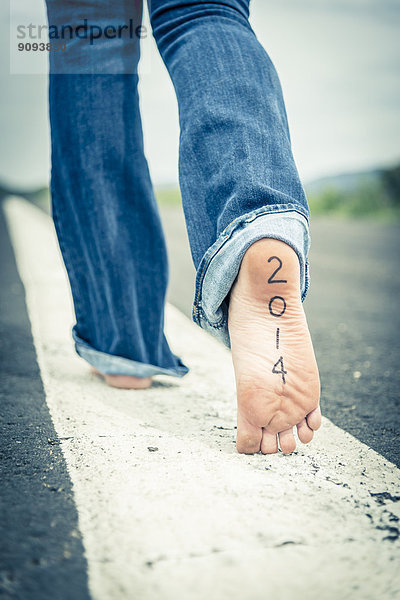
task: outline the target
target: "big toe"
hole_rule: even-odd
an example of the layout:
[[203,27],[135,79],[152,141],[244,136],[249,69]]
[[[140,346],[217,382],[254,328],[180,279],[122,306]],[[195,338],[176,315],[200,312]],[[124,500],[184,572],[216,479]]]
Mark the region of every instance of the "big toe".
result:
[[253,454],[259,452],[260,450],[262,438],[262,429],[258,427],[252,425],[239,419],[238,420],[238,424],[236,445],[238,453],[249,454]]

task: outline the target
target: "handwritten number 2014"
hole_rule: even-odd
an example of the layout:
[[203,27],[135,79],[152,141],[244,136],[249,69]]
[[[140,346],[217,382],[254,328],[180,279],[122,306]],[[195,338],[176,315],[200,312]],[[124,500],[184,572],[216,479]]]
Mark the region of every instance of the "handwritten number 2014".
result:
[[[279,318],[286,312],[286,300],[281,296],[273,296],[269,301],[268,306],[270,315]],[[280,258],[276,256],[273,256],[268,259],[268,264],[274,260],[278,261],[278,266],[268,279],[268,284],[281,283],[287,283],[287,280],[279,279],[275,279],[275,276],[282,267],[282,262]],[[280,356],[276,363],[272,366],[272,373],[281,375],[283,384],[285,384],[287,372],[284,367],[283,356]],[[280,329],[277,327],[276,334],[276,348],[279,349],[280,333]]]

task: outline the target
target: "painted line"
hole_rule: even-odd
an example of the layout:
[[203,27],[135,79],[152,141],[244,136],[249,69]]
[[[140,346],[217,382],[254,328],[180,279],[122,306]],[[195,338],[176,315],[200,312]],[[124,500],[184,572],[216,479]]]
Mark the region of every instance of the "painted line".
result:
[[87,563],[78,529],[78,516],[71,482],[64,457],[57,441],[57,436],[49,411],[41,379],[25,301],[25,291],[19,276],[3,212],[0,206],[0,426],[0,599],[27,600],[90,600],[87,577]]
[[400,597],[399,556],[400,470],[375,452],[325,419],[321,430],[309,447],[301,446],[295,455],[243,456],[236,454],[234,442],[235,402],[230,352],[171,306],[167,306],[167,335],[173,348],[191,368],[191,373],[181,381],[161,376],[149,391],[123,391],[111,389],[89,374],[86,364],[74,354],[69,332],[73,319],[70,296],[50,218],[23,200],[13,197],[6,200],[5,211],[23,284],[47,400],[73,484],[79,522],[88,561],[90,591],[94,600],[205,600],[264,600],[267,595],[279,599],[388,599]]

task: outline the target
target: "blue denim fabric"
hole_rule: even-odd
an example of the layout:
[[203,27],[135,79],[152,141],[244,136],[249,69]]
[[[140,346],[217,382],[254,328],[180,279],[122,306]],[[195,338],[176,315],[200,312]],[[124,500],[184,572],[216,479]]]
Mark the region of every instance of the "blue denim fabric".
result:
[[[292,155],[286,112],[278,77],[270,60],[248,23],[249,0],[194,1],[190,0],[153,0],[149,6],[153,34],[177,93],[181,131],[179,169],[181,193],[192,255],[197,272],[193,320],[229,346],[226,297],[237,274],[244,252],[257,238],[272,237],[283,240],[294,248],[300,260],[302,298],[308,289],[307,255],[309,244],[308,226],[309,210]],[[52,196],[54,221],[72,289],[76,316],[74,335],[77,352],[101,372],[145,376],[161,373],[183,376],[188,368],[171,352],[163,332],[165,299],[168,271],[165,243],[144,152],[137,89],[138,77],[128,70],[137,58],[138,44],[126,54],[113,40],[101,39],[92,54],[90,69],[84,66],[81,73],[59,74],[59,57],[50,62],[50,117],[52,137]],[[48,0],[49,21],[72,20],[79,6],[79,17],[85,17],[85,3],[72,0]],[[94,67],[96,54],[108,57],[103,76]],[[112,3],[123,13],[131,4],[126,0]],[[93,0],[87,6],[104,8],[106,0]],[[125,65],[131,55],[130,67]]]
[[104,0],[46,0],[49,25],[49,41],[55,45],[65,43],[65,48],[50,52],[50,73],[56,74],[136,74],[140,55],[140,31],[136,28],[140,26],[142,18],[142,0],[121,0],[111,3]]

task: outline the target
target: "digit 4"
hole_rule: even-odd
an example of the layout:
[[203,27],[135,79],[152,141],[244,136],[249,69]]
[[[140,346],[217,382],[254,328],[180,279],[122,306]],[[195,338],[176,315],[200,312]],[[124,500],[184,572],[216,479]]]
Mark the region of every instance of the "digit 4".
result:
[[[282,380],[284,384],[286,383],[285,374],[286,376],[287,372],[284,368],[283,357],[281,356],[277,362],[274,365],[272,369],[272,373],[276,374],[280,374],[282,376]],[[277,367],[279,366],[281,367],[278,371]]]

